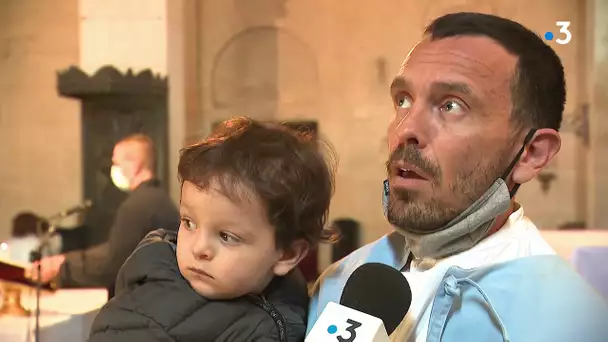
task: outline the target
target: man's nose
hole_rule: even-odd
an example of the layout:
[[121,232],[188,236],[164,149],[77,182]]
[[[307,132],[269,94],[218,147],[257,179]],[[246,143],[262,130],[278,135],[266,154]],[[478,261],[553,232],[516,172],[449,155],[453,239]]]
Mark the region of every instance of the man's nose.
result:
[[193,254],[197,260],[212,259],[214,255],[214,243],[212,238],[209,233],[205,232],[201,229],[199,229],[196,235],[195,240],[191,246]]
[[425,108],[417,108],[413,107],[408,112],[400,113],[395,129],[398,140],[398,144],[409,145],[414,145],[422,149],[426,143],[426,133],[428,126],[428,115]]

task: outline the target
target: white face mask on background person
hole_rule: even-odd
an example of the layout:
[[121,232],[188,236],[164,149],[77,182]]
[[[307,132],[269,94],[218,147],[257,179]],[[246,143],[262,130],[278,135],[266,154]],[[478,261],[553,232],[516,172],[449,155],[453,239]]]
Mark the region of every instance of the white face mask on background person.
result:
[[112,165],[111,170],[111,178],[114,185],[119,189],[123,191],[129,191],[130,189],[130,183],[126,176],[124,174],[120,166],[116,165]]

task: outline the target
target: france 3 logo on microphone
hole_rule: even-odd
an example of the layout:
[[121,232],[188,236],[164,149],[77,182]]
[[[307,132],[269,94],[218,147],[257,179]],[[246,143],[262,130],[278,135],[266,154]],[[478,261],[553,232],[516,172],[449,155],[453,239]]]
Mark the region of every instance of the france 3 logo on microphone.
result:
[[305,340],[307,342],[389,342],[388,335],[381,319],[353,309],[348,308],[337,303],[329,302],[321,314],[308,335]]
[[572,34],[570,30],[571,22],[569,21],[556,21],[555,24],[557,27],[557,29],[552,31],[548,31],[544,33],[544,39],[547,41],[555,41],[555,43],[562,45],[568,44],[572,39]]

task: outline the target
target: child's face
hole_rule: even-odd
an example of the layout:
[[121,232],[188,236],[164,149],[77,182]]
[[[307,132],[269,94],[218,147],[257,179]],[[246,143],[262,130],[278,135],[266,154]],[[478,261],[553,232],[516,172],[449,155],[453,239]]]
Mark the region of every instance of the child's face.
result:
[[252,293],[258,293],[264,289],[275,275],[284,275],[296,265],[298,260],[294,260],[275,247],[275,230],[268,222],[263,208],[257,199],[245,194],[240,201],[233,201],[218,192],[214,186],[202,191],[193,184],[186,181],[182,187],[180,206],[181,223],[178,234],[177,251],[177,259],[180,271],[196,292],[209,299],[229,299]]

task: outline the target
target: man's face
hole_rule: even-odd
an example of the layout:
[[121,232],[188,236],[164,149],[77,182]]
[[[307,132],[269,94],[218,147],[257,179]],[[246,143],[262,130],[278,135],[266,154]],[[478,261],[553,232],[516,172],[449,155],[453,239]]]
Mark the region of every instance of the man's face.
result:
[[127,179],[132,180],[135,176],[135,174],[139,171],[138,169],[141,164],[141,154],[139,151],[140,149],[136,142],[125,142],[117,144],[114,148],[113,152],[112,161],[113,165],[119,166],[123,174]]
[[513,140],[510,120],[512,107],[510,87],[517,60],[496,42],[484,37],[452,37],[433,41],[424,39],[411,52],[391,86],[391,94],[396,113],[388,128],[388,141],[391,154],[387,166],[390,189],[388,219],[395,226],[412,231],[429,232],[439,229],[478,199],[505,170],[519,147],[519,142]]

